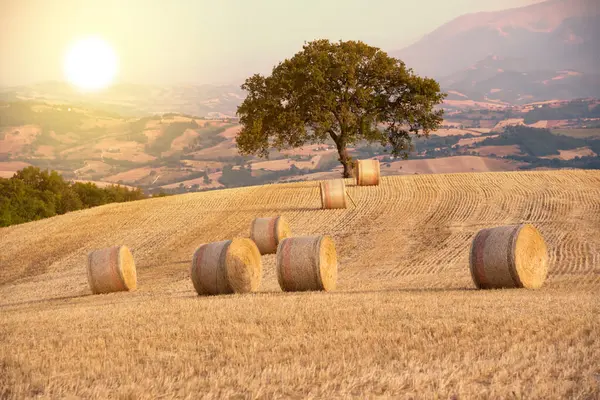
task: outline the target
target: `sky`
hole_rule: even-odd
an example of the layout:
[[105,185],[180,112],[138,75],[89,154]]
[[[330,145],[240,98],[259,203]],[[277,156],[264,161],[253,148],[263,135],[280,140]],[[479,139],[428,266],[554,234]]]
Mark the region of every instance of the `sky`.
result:
[[389,52],[402,49],[443,24],[463,14],[504,9],[528,5],[541,0],[233,0],[0,0],[0,85],[9,86],[64,79],[64,63],[66,50],[78,39],[90,35],[99,35],[113,47],[119,58],[118,82],[149,84],[238,84],[254,73],[268,74],[276,64],[300,51],[305,41],[323,38],[333,40],[360,40]]

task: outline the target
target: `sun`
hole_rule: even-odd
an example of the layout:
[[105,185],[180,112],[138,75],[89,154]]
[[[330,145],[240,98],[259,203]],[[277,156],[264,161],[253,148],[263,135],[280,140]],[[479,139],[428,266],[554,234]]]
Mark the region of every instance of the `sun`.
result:
[[117,56],[110,45],[105,41],[98,37],[87,37],[76,42],[68,51],[65,58],[64,71],[67,80],[72,84],[85,91],[96,91],[107,87],[113,82],[116,76],[118,68],[118,61]]

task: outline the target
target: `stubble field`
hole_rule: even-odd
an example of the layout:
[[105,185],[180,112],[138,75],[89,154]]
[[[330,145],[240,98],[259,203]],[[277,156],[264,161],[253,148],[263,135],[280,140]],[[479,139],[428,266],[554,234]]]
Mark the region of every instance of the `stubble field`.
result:
[[[0,398],[108,398],[319,398],[342,397],[369,398],[599,398],[600,390],[600,173],[591,171],[546,171],[448,174],[384,177],[378,187],[354,187],[348,179],[348,191],[358,205],[344,210],[321,210],[317,181],[215,191],[110,205],[0,230]],[[190,259],[198,244],[248,235],[251,221],[258,216],[284,215],[296,235],[330,234],[336,242],[339,263],[338,290],[330,293],[281,293],[275,277],[275,255],[263,256],[264,276],[260,294],[197,297],[189,278]],[[538,291],[516,290],[475,291],[467,264],[471,239],[481,228],[524,222],[533,223],[543,234],[549,246],[550,270],[546,285]],[[123,243],[131,248],[137,263],[138,291],[91,296],[84,267],[88,251]]]

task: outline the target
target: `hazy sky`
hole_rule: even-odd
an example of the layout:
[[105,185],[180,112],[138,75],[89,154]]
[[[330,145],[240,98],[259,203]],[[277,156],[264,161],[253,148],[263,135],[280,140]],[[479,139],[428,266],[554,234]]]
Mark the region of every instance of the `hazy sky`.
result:
[[120,59],[118,80],[123,82],[167,84],[172,83],[239,83],[252,73],[268,73],[275,64],[301,50],[303,42],[319,38],[334,40],[360,40],[388,51],[401,49],[446,22],[465,13],[503,9],[535,3],[541,0],[265,0],[0,0],[0,85],[15,85],[47,80],[63,80],[63,66],[66,49],[74,40],[92,34],[100,35],[113,46]]

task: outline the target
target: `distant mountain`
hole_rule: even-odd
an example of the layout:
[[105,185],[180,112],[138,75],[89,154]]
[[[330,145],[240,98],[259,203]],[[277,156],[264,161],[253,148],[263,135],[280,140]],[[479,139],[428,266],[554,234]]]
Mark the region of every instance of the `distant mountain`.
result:
[[495,100],[512,104],[525,104],[529,102],[554,99],[570,99],[594,97],[600,97],[600,74],[586,74],[571,69],[558,71],[546,69],[536,69],[528,59],[510,58],[505,58],[497,56],[490,56],[468,68],[445,77],[439,80],[443,88],[449,92],[449,100],[461,100],[465,97],[477,101],[486,101]]
[[464,15],[442,26],[407,48],[390,54],[403,60],[420,75],[442,78],[458,71],[466,69],[489,56],[494,55],[505,58],[518,58],[525,59],[529,69],[558,70],[570,69],[583,73],[597,73],[600,69],[600,0],[551,0],[525,7],[495,12],[488,12]]
[[21,100],[37,100],[53,102],[63,102],[88,106],[125,115],[134,116],[172,112],[181,113],[202,117],[234,117],[238,106],[245,97],[245,93],[237,86],[197,85],[160,86],[129,84],[119,84],[97,93],[81,93],[66,83],[53,81],[24,86],[0,88],[0,100],[8,101]]
[[401,59],[418,74],[436,78],[450,95],[448,100],[498,101],[515,104],[554,99],[571,99],[600,96],[600,0],[551,0],[525,7],[500,11],[464,15],[442,26],[411,46],[390,54]]

